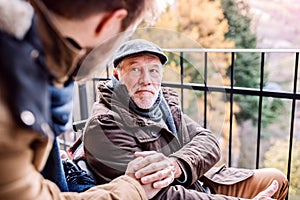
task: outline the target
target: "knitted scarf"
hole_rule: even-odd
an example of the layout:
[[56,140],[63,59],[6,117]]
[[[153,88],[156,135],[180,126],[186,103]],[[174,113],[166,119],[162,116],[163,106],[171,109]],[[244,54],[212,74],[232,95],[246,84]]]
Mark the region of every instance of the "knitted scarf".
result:
[[[53,124],[52,122],[52,127],[55,134],[57,136],[72,128],[72,115],[71,117],[72,109],[73,92],[74,82],[70,81],[64,88],[57,88],[49,84],[49,89],[51,97],[51,113]],[[65,192],[69,191],[68,185],[66,181],[60,156],[60,152],[59,147],[58,138],[55,138],[53,144],[51,151],[46,164],[42,172],[43,176],[48,179],[54,182],[59,187],[61,191]]]

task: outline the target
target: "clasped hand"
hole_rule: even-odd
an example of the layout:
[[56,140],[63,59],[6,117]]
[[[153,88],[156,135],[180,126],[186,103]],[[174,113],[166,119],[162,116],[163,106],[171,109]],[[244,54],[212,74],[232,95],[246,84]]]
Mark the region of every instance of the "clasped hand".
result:
[[[181,169],[178,164],[176,159],[167,157],[161,153],[153,151],[146,151],[142,152],[136,152],[135,154],[136,158],[129,163],[125,174],[134,178],[140,182],[145,191],[147,195],[148,199],[150,199],[156,195],[161,189],[170,185],[174,180],[174,179],[179,177],[182,173]],[[273,196],[278,189],[278,181],[273,181],[271,185],[263,191],[256,195],[252,200],[273,200],[272,196]]]
[[145,151],[143,152],[136,152],[135,154],[136,158],[129,163],[126,171],[126,175],[130,176],[135,179],[139,180],[147,195],[149,199],[155,196],[162,188],[166,187],[171,184],[174,180],[176,174],[181,174],[181,172],[178,172],[178,167],[174,161],[174,159],[169,158],[162,154],[154,151]]

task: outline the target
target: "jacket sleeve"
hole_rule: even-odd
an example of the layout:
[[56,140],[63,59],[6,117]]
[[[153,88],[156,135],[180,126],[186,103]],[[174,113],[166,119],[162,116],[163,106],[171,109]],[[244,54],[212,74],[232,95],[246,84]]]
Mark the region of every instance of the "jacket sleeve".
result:
[[185,170],[187,170],[189,176],[188,179],[189,180],[187,184],[193,183],[197,180],[215,165],[219,160],[221,155],[221,151],[217,140],[215,136],[208,130],[203,128],[198,124],[187,116],[188,115],[183,115],[183,120],[186,125],[181,127],[181,132],[183,139],[184,146],[179,150],[171,155],[169,155],[175,157],[180,160],[180,162],[184,164]]
[[43,178],[39,171],[43,166],[44,161],[48,156],[50,148],[46,148],[51,141],[45,139],[41,134],[28,130],[18,128],[13,124],[3,122],[3,118],[0,118],[0,175],[0,199],[13,200],[27,200],[31,199],[40,200],[72,200],[87,199],[110,200],[132,199],[137,200],[147,199],[146,195],[139,183],[130,177],[123,176],[107,184],[94,187],[82,193],[66,193],[60,192],[59,188],[53,183]]
[[122,175],[125,173],[127,166],[130,161],[134,159],[134,151],[141,151],[141,149],[136,141],[136,139],[133,135],[135,131],[130,132],[123,129],[123,125],[117,122],[118,120],[113,119],[109,116],[102,115],[100,120],[97,116],[90,118],[86,126],[83,139],[85,156],[89,166],[94,173],[95,176],[98,183],[106,183],[117,177]]

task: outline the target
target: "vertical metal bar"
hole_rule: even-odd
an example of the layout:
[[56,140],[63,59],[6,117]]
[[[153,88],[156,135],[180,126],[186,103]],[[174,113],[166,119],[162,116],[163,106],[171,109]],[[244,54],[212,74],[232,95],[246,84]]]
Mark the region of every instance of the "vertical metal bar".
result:
[[230,89],[231,87],[230,98],[230,116],[229,133],[229,144],[228,161],[228,166],[231,167],[232,161],[232,143],[233,121],[233,97],[234,79],[234,75],[235,57],[235,52],[232,52],[231,55],[231,84]]
[[262,94],[264,82],[264,72],[265,56],[265,52],[262,52],[261,57],[261,62],[260,73],[261,71],[260,80],[260,90],[259,99],[258,116],[257,138],[256,161],[256,169],[260,168],[259,167],[260,151],[260,143],[261,131],[262,113],[262,105],[263,99]]
[[205,52],[204,55],[204,84],[205,88],[204,93],[204,125],[203,123],[204,128],[207,128],[207,106],[208,108],[207,97],[208,90],[207,86],[208,66],[208,52]]
[[[291,122],[290,131],[289,148],[288,162],[287,177],[290,182],[291,169],[292,155],[293,140],[294,130],[295,108],[296,110],[296,96],[294,96],[292,102]],[[297,92],[297,79],[298,75],[299,59],[299,52],[296,53],[296,54],[294,78],[293,94],[295,95]],[[285,199],[288,199],[288,195],[287,198]]]
[[108,80],[110,78],[109,71],[109,65],[107,63],[106,68],[106,76]]
[[78,88],[79,90],[79,96],[80,112],[81,120],[89,118],[88,117],[88,104],[87,97],[86,84],[80,84]]
[[97,92],[96,84],[96,80],[94,77],[92,81],[93,81],[93,95],[94,103],[97,99],[97,94],[96,96]]
[[184,63],[183,52],[180,52],[180,73],[181,89],[181,107],[183,113],[184,111],[184,95],[183,91],[184,75]]

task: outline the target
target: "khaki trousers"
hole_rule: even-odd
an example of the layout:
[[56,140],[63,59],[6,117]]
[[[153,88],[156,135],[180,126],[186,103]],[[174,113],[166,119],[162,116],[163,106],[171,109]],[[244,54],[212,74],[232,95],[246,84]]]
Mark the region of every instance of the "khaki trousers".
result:
[[[217,194],[222,194],[228,196],[233,196],[241,198],[251,199],[264,190],[271,184],[274,179],[278,181],[279,185],[277,192],[274,194],[272,198],[279,200],[284,200],[287,195],[288,191],[288,180],[287,180],[285,175],[280,171],[276,169],[270,168],[263,168],[265,169],[261,169],[255,170],[255,171],[254,175],[247,179],[241,182],[231,185],[222,185],[213,183],[209,187],[214,191],[211,191]],[[266,177],[264,178],[261,177]]]

